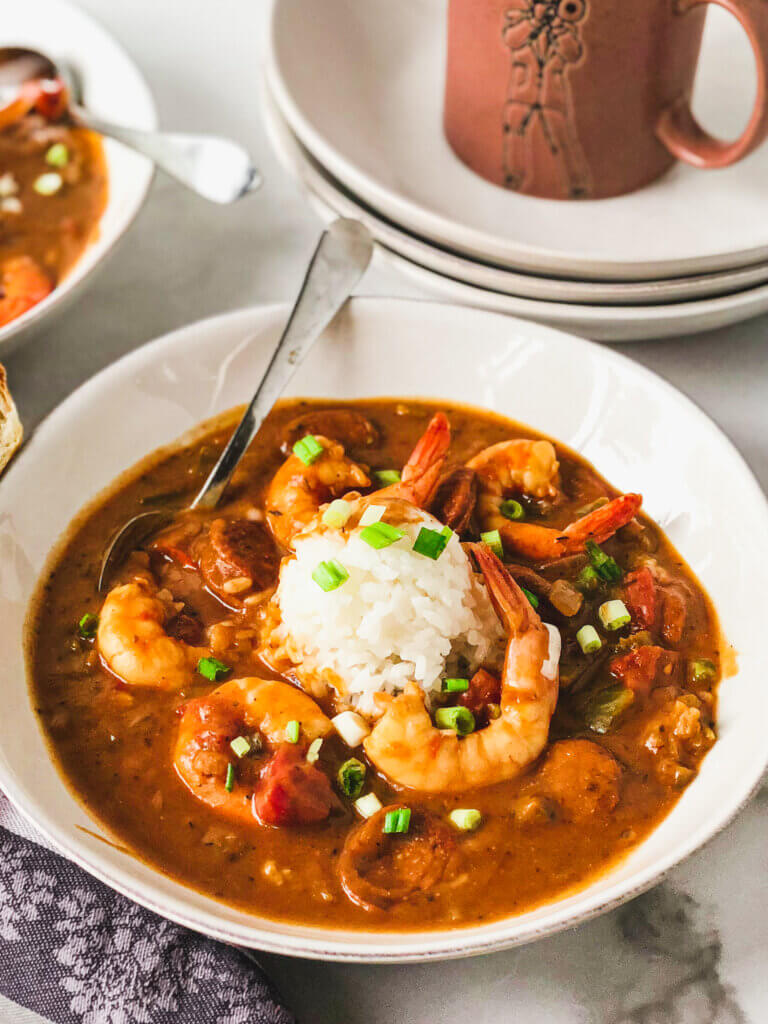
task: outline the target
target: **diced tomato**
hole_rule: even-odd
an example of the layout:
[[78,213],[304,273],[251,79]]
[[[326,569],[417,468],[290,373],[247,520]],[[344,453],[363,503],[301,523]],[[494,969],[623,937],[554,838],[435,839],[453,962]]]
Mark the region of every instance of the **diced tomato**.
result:
[[611,673],[629,689],[643,696],[647,696],[654,687],[678,681],[681,663],[679,654],[657,646],[642,646],[622,656],[613,659],[609,666]]
[[35,102],[35,109],[48,120],[57,120],[63,116],[67,109],[69,101],[68,93],[65,85],[62,80],[58,79],[44,79],[28,84],[37,90]]
[[657,595],[656,586],[653,575],[648,567],[644,567],[628,575],[625,580],[625,602],[635,624],[647,629],[652,629],[656,621],[657,605]]
[[321,770],[306,761],[305,753],[299,746],[282,744],[263,770],[259,786],[253,797],[253,810],[261,822],[268,825],[281,826],[318,822],[326,818],[337,801],[327,777]]
[[473,676],[470,681],[468,690],[461,694],[459,703],[470,710],[477,719],[484,719],[487,714],[487,708],[489,704],[499,704],[501,699],[501,681],[481,667]]

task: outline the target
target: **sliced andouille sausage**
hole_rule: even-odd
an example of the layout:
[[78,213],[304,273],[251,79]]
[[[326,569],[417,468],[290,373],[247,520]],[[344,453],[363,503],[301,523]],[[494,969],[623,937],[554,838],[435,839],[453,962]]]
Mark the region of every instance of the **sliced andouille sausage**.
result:
[[566,821],[585,822],[597,815],[604,816],[610,814],[619,802],[620,795],[621,767],[611,754],[597,744],[585,739],[575,739],[554,742],[536,776],[537,792],[553,801]]
[[347,448],[359,450],[372,447],[378,443],[380,436],[378,428],[360,411],[346,408],[311,410],[287,424],[281,446],[282,453],[288,455],[296,442],[308,434],[323,436],[340,443]]
[[456,837],[450,827],[429,812],[412,810],[408,832],[404,834],[385,834],[384,827],[387,813],[402,807],[396,804],[383,808],[364,822],[348,836],[339,860],[339,871],[343,888],[351,900],[365,909],[386,908],[415,894],[428,892],[440,883],[445,876],[456,848]]
[[210,590],[226,599],[254,590],[261,591],[272,585],[277,577],[280,559],[268,530],[260,523],[244,519],[221,519],[213,520],[206,535],[201,536],[193,546],[193,552],[206,585]]

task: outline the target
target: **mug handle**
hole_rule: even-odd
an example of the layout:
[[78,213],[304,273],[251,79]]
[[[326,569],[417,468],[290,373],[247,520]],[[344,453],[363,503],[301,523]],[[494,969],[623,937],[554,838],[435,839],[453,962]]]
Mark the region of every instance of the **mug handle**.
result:
[[676,11],[682,15],[703,3],[716,3],[737,18],[748,35],[755,57],[757,69],[757,95],[755,105],[747,127],[741,136],[733,142],[726,142],[715,137],[702,128],[693,115],[688,97],[681,97],[663,111],[657,124],[657,137],[676,158],[701,168],[723,168],[741,160],[761,144],[768,134],[768,0],[678,0]]

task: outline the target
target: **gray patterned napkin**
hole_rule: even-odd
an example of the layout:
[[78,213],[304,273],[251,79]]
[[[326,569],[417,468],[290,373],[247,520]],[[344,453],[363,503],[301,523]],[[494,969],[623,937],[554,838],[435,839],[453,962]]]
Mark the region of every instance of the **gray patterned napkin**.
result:
[[62,1024],[278,1024],[297,1024],[257,965],[244,951],[205,938],[159,917],[125,899],[47,847],[0,793],[0,1020]]

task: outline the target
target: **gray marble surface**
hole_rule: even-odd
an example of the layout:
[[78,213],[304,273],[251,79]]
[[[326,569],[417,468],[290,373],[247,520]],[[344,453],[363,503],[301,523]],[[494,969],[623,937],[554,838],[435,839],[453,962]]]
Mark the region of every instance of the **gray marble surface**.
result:
[[[217,129],[249,146],[265,176],[265,189],[233,209],[214,208],[159,178],[136,225],[78,303],[7,360],[8,372],[28,431],[87,377],[143,342],[184,323],[236,307],[290,297],[321,225],[271,155],[259,116],[260,56],[264,38],[266,0],[163,0],[88,0],[83,4],[121,40],[141,66],[155,94],[162,123],[180,130]],[[398,967],[340,966],[265,956],[261,959],[305,1024],[439,1024],[471,1019],[474,1024],[539,1024],[760,1024],[768,1020],[765,960],[768,947],[768,788],[764,788],[729,828],[650,893],[615,912],[567,933],[506,953],[441,965]],[[664,376],[702,406],[741,448],[765,488],[768,482],[768,317],[733,328],[674,341],[633,343],[622,351]],[[392,269],[376,264],[360,288],[366,294],[420,295]]]

